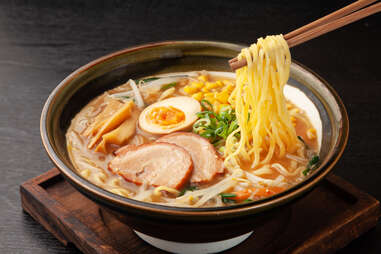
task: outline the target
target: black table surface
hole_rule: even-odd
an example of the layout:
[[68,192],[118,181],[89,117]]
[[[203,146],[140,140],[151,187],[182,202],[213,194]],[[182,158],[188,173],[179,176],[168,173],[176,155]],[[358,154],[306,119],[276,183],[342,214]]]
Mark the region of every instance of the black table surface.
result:
[[[0,156],[1,162],[0,191],[0,253],[79,253],[75,247],[64,247],[49,233],[21,209],[19,187],[21,183],[46,171],[53,166],[41,145],[39,129],[40,112],[47,97],[57,84],[78,67],[105,54],[131,46],[155,41],[200,39],[250,44],[263,35],[285,33],[346,5],[348,1],[341,0],[329,1],[213,1],[205,0],[199,1],[53,1],[0,0]],[[381,134],[381,61],[381,15],[377,14],[291,49],[292,57],[317,72],[333,86],[341,97],[348,110],[350,122],[350,138],[345,153],[333,171],[381,201],[381,161],[380,156]],[[381,225],[379,225],[351,243],[338,253],[381,253]]]

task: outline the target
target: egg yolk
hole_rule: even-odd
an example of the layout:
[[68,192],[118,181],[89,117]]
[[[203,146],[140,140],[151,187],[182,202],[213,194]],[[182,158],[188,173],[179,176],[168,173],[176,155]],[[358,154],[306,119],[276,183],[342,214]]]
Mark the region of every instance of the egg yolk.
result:
[[185,116],[184,112],[172,106],[166,107],[162,106],[164,107],[157,107],[152,109],[147,116],[147,117],[152,123],[163,126],[178,124],[184,121],[185,120]]

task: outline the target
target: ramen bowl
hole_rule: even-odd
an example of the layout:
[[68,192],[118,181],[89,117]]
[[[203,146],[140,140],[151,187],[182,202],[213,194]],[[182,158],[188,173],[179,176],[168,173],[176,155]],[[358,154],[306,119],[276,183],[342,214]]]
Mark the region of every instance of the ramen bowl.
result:
[[232,247],[243,241],[264,224],[270,222],[281,224],[287,217],[289,204],[311,191],[332,169],[342,154],[348,138],[348,117],[344,106],[339,97],[330,85],[315,73],[297,62],[293,61],[286,96],[306,111],[317,131],[321,163],[305,180],[281,193],[262,200],[232,206],[199,208],[168,206],[129,199],[109,192],[91,183],[78,174],[70,160],[66,146],[65,134],[73,117],[91,100],[105,91],[115,87],[131,79],[160,74],[200,70],[217,71],[230,71],[228,60],[236,56],[244,46],[230,43],[203,41],[171,41],[144,45],[119,51],[100,58],[76,70],[61,82],[50,95],[42,111],[40,128],[43,144],[49,156],[65,178],[80,192],[101,206],[105,211],[131,227],[139,237],[157,247],[171,252],[192,253],[205,253],[218,252]]

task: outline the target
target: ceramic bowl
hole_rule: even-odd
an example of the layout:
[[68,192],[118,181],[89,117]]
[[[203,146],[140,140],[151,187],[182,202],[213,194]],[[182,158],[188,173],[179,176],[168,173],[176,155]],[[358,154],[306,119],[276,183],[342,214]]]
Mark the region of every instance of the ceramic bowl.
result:
[[[339,97],[330,85],[311,70],[293,61],[288,85],[298,89],[314,109],[316,120],[320,126],[319,135],[321,164],[307,179],[284,192],[269,198],[250,203],[225,207],[207,208],[186,208],[172,207],[139,201],[119,196],[102,189],[83,178],[75,171],[67,152],[65,138],[65,133],[74,115],[91,100],[105,91],[126,82],[130,78],[134,79],[150,75],[198,70],[219,71],[230,71],[228,60],[237,55],[244,46],[230,43],[203,41],[170,41],[144,45],[119,51],[100,58],[76,70],[61,82],[50,95],[42,111],[40,128],[43,144],[49,156],[65,178],[78,190],[137,231],[139,236],[158,247],[170,251],[177,252],[176,245],[182,253],[190,246],[192,252],[198,246],[205,252],[215,252],[231,247],[247,238],[250,233],[260,224],[270,220],[280,214],[287,214],[285,205],[304,195],[320,182],[332,169],[342,154],[348,138],[348,117],[344,106]],[[195,242],[199,245],[187,245]]]

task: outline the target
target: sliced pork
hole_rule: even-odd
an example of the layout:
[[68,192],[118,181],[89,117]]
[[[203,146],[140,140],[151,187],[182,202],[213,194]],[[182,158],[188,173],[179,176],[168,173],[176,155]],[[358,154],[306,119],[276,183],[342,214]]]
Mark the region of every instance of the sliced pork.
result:
[[177,132],[162,137],[157,140],[157,142],[165,142],[174,144],[182,147],[189,152],[193,160],[194,168],[190,181],[195,184],[203,183],[211,181],[216,175],[224,172],[224,167],[222,159],[218,156],[215,150],[213,145],[209,143],[209,141],[203,138],[196,134],[188,132]]
[[183,148],[173,144],[156,142],[155,143],[139,145],[140,146],[130,145],[126,146],[115,152],[116,156],[109,164],[109,168],[111,171],[120,175],[127,181],[135,183],[139,185],[145,182],[153,186],[165,186],[177,189],[181,189],[189,180],[193,170],[193,164],[190,154]]

